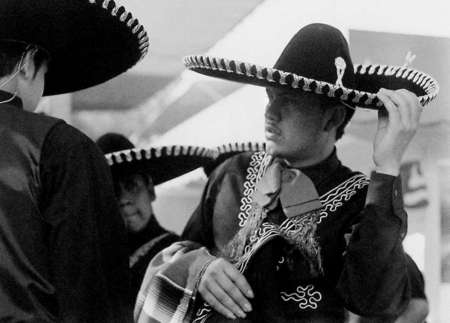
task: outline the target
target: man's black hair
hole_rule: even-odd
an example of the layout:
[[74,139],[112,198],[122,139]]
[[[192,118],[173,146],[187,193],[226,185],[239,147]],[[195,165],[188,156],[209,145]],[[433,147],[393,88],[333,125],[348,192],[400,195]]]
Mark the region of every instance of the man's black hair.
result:
[[46,51],[37,46],[27,44],[22,42],[10,41],[0,41],[0,77],[4,77],[9,75],[13,73],[17,67],[21,59],[27,52],[31,50],[35,50],[33,57],[34,63],[36,67],[35,75],[41,67],[43,63],[48,61],[49,57]]
[[[343,105],[343,103],[338,100],[334,98],[330,98],[322,95],[318,95],[313,93],[308,92],[304,92],[300,94],[300,95],[313,95],[319,98],[319,102],[321,111],[325,111],[329,109],[332,109],[339,105]],[[340,126],[336,130],[336,134],[335,141],[339,140],[343,136],[345,128],[353,116],[355,111],[350,108],[345,106],[345,115],[344,120]],[[288,91],[290,99],[294,102],[299,98],[299,94],[292,92]]]
[[146,186],[150,185],[151,177],[148,173],[139,171],[134,171],[136,172],[127,172],[119,174],[114,174],[113,177],[113,182],[116,195],[119,196],[121,191],[120,184],[130,180],[130,179],[135,177],[138,176],[142,178]]
[[[336,129],[336,141],[340,139],[343,135],[345,130],[345,128],[353,116],[355,111],[349,107],[345,107],[345,115],[343,123]],[[335,99],[325,97],[321,97],[321,107],[324,112],[327,109],[333,108],[338,105],[343,105],[341,102]]]

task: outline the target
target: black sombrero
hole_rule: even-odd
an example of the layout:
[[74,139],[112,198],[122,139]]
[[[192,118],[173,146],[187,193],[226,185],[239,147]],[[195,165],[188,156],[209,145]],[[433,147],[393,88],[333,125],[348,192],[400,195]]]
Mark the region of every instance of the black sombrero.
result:
[[339,30],[326,24],[311,24],[301,29],[290,41],[275,64],[273,68],[263,67],[254,64],[210,56],[188,56],[184,58],[185,67],[201,74],[244,83],[267,87],[275,87],[298,91],[312,92],[340,100],[349,105],[377,109],[383,105],[378,99],[376,94],[381,87],[394,90],[404,88],[416,94],[422,105],[426,105],[437,95],[439,88],[437,81],[425,73],[407,67],[380,65],[353,65],[347,42]]
[[217,155],[217,151],[202,147],[177,145],[156,147],[145,149],[135,148],[131,142],[123,136],[118,134],[109,133],[104,135],[97,140],[97,144],[104,153],[113,175],[116,179],[121,176],[133,173],[148,173],[152,178],[154,185],[157,185],[182,175],[199,167],[210,164],[214,160]]
[[49,53],[50,58],[44,91],[44,95],[52,95],[76,91],[102,83],[114,77],[132,67],[146,54],[148,47],[148,38],[145,29],[132,14],[113,0],[0,0],[0,42],[13,41],[36,45],[42,48]]
[[203,166],[204,172],[208,177],[211,173],[211,172],[226,160],[237,154],[244,152],[250,152],[265,151],[266,147],[265,142],[236,142],[234,143],[230,143],[219,146],[215,148],[217,152],[215,157],[210,163]]

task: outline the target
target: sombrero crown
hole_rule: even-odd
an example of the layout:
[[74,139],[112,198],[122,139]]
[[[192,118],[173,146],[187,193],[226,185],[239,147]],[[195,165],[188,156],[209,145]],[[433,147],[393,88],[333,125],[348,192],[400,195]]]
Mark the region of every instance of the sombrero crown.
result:
[[135,173],[145,173],[151,176],[154,184],[157,185],[182,175],[199,167],[210,164],[217,155],[216,151],[202,147],[175,145],[146,148],[147,149],[136,148],[127,138],[122,135],[113,133],[107,133],[99,138],[96,142],[104,154],[115,180],[119,179],[120,177]]
[[12,41],[36,45],[46,50],[49,54],[50,58],[44,91],[44,95],[51,95],[76,91],[102,83],[114,77],[130,68],[146,54],[148,47],[148,38],[145,29],[132,14],[113,0],[0,0],[0,42]]
[[422,105],[428,104],[437,94],[439,87],[437,81],[425,73],[403,66],[369,65],[353,65],[346,40],[340,31],[332,26],[317,23],[306,26],[299,30],[290,41],[275,64],[273,68],[263,67],[250,63],[222,58],[198,55],[185,57],[184,62],[187,68],[199,73],[229,80],[267,87],[276,87],[299,92],[312,92],[342,101],[350,105],[376,109],[382,106],[376,95],[377,91],[382,87],[394,90],[403,88],[411,91],[417,95]]

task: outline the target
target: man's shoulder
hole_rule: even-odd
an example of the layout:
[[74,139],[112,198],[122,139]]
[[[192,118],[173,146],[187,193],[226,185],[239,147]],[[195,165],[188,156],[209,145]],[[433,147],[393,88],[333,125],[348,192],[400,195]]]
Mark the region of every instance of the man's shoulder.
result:
[[266,155],[266,153],[262,151],[258,152],[244,152],[236,154],[228,158],[218,165],[211,175],[211,177],[219,177],[225,174],[230,172],[244,176],[248,171],[249,167],[250,168],[257,170],[260,166],[263,159]]
[[42,154],[45,159],[58,160],[62,159],[65,160],[74,156],[89,156],[92,158],[98,159],[103,156],[99,149],[90,138],[78,129],[64,122],[57,122],[48,132],[44,142]]
[[348,200],[357,201],[364,201],[367,194],[368,184],[369,186],[370,181],[369,177],[365,174],[361,172],[352,170],[346,166],[340,165],[333,173],[333,175],[327,181],[327,185],[328,187],[325,194],[323,194],[324,197],[328,197],[334,199],[333,195],[334,196],[339,196],[344,197]]
[[[77,147],[95,146],[95,143],[86,135],[78,129],[60,120],[62,122],[57,122],[52,128],[47,136],[46,141],[48,141],[55,145],[65,149],[69,149]],[[58,118],[54,120],[59,120]]]

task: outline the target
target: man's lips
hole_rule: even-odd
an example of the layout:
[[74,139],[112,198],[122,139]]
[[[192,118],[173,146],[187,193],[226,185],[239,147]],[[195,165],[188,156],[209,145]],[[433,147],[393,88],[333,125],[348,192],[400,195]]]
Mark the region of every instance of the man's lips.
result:
[[266,123],[265,127],[265,131],[267,134],[279,136],[281,135],[281,131],[275,126],[273,124],[267,123]]
[[130,219],[138,216],[139,215],[138,212],[137,212],[130,214],[126,214],[125,217],[125,219]]

